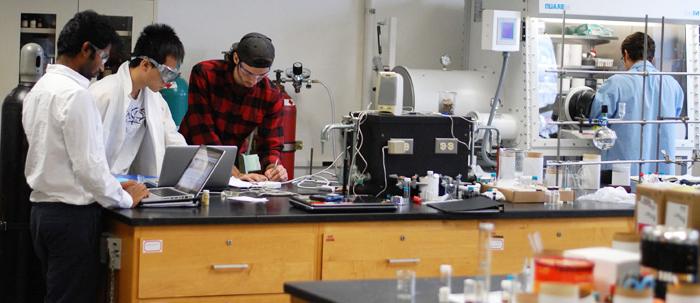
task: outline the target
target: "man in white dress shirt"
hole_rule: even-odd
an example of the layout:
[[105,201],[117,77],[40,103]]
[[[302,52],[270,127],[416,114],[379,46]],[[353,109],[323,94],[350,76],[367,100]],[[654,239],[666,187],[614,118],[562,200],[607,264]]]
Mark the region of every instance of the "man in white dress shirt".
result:
[[112,45],[118,42],[118,37],[104,16],[99,15],[92,11],[78,12],[65,26],[58,37],[57,52],[57,64],[49,65],[45,74],[27,95],[24,102],[22,121],[29,145],[26,159],[25,174],[28,185],[33,189],[29,199],[33,202],[31,211],[30,226],[34,248],[45,274],[47,291],[45,302],[96,302],[97,294],[99,259],[98,251],[101,228],[101,207],[128,208],[136,206],[148,193],[144,185],[131,182],[120,184],[111,174],[106,160],[99,112],[96,108],[94,99],[88,91],[89,79],[102,69],[108,57]]
[[156,176],[160,173],[166,146],[187,144],[184,138],[178,131],[167,104],[159,92],[167,84],[175,80],[179,74],[179,67],[184,57],[184,47],[177,35],[171,27],[163,24],[153,24],[144,28],[137,41],[131,59],[120,66],[116,74],[108,76],[90,86],[89,91],[94,97],[103,122],[106,156],[112,174],[133,174]]

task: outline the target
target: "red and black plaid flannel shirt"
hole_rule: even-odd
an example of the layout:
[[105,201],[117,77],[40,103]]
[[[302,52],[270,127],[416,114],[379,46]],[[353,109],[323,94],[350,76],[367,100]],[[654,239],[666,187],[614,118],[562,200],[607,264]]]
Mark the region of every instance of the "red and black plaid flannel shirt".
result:
[[194,66],[190,75],[188,101],[188,110],[179,129],[180,132],[190,144],[225,145],[237,145],[243,152],[246,147],[242,146],[247,137],[257,126],[258,130],[256,149],[263,167],[276,162],[280,156],[283,142],[282,121],[283,98],[278,89],[274,88],[268,77],[264,78],[251,88],[247,88],[235,83],[233,76],[234,64],[221,60],[210,60],[201,62]]

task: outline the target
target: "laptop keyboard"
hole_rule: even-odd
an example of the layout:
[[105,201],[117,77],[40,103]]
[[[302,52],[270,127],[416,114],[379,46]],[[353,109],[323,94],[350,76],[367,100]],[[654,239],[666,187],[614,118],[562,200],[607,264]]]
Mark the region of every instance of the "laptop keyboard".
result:
[[171,188],[154,188],[156,189],[151,189],[148,191],[152,194],[163,197],[168,196],[180,196],[185,194],[185,193],[175,190]]

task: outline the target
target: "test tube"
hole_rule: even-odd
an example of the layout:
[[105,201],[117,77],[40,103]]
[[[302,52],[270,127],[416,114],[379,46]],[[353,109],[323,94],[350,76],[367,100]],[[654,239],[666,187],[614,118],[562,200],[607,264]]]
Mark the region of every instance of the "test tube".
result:
[[480,296],[477,296],[477,302],[488,302],[488,295],[490,290],[491,270],[492,256],[490,247],[492,238],[492,233],[494,229],[494,224],[489,222],[483,222],[479,224],[479,238],[478,263],[479,274],[477,277],[477,290],[481,284],[481,289]]

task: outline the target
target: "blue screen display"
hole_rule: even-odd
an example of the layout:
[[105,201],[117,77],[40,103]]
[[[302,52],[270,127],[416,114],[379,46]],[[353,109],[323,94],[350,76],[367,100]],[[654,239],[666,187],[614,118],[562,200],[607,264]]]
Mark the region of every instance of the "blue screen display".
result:
[[503,40],[513,40],[514,36],[514,30],[515,30],[514,26],[515,26],[513,22],[509,20],[510,21],[500,21],[500,39]]

